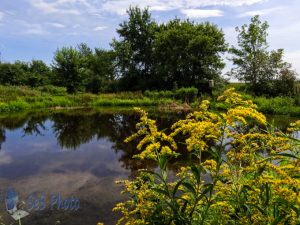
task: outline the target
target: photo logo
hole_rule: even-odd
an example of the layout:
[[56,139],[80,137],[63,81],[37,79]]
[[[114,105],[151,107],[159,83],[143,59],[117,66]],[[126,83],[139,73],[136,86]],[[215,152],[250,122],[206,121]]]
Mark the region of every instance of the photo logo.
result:
[[25,204],[25,210],[19,209],[20,204],[19,203],[19,195],[13,187],[9,187],[6,192],[5,197],[5,204],[7,212],[16,220],[18,220],[30,214],[27,212],[37,211],[41,211],[47,209],[54,210],[77,211],[80,207],[80,200],[73,196],[64,198],[60,193],[56,193],[48,194],[41,192],[34,192],[29,194],[26,199]]
[[44,209],[48,208],[51,210],[62,210],[77,211],[80,207],[80,200],[77,198],[73,196],[65,198],[62,197],[60,193],[55,193],[48,195],[46,193],[42,193],[36,192],[37,193],[32,193],[28,195],[26,203],[28,212],[29,211],[37,211],[46,210]]
[[15,212],[16,210],[17,212],[17,206],[19,199],[17,192],[15,191],[13,187],[9,187],[6,193],[5,198],[5,202],[6,210],[11,214]]
[[5,204],[7,212],[10,214],[13,219],[17,221],[24,217],[25,217],[30,214],[29,213],[23,210],[18,209],[19,197],[18,193],[17,193],[13,187],[9,187],[5,195]]

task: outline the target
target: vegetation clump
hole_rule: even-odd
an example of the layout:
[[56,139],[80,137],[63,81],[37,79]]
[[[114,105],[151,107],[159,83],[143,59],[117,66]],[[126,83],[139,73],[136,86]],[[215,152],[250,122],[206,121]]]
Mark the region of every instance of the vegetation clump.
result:
[[[215,113],[210,111],[210,101],[204,100],[197,111],[189,114],[184,120],[180,120],[173,125],[169,134],[164,131],[159,131],[154,120],[148,118],[148,114],[140,109],[136,109],[141,117],[137,126],[137,132],[125,140],[127,142],[137,138],[141,138],[137,148],[139,152],[135,157],[142,159],[151,159],[157,163],[158,169],[154,171],[142,170],[134,180],[130,181],[126,180],[121,182],[125,185],[124,193],[128,193],[131,197],[128,201],[117,204],[114,210],[120,211],[123,215],[117,224],[233,224],[300,224],[300,195],[299,140],[294,140],[292,132],[300,131],[300,121],[293,123],[288,130],[290,133],[285,134],[269,126],[264,115],[257,111],[257,106],[250,100],[245,100],[232,89],[228,89],[217,99],[228,107],[225,113]],[[171,159],[179,156],[178,147],[180,143],[176,139],[180,133],[185,137],[184,149],[191,155],[190,159],[181,169],[174,180],[169,178],[168,165]]]

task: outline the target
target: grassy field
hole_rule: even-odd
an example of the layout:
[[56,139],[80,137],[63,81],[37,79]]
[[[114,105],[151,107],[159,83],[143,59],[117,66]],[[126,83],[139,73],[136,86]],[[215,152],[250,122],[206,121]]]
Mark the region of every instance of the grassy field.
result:
[[163,104],[168,104],[175,101],[167,98],[152,98],[146,97],[141,93],[123,92],[115,94],[102,94],[98,95],[86,93],[79,93],[75,95],[69,95],[64,88],[50,87],[44,87],[36,89],[31,89],[27,87],[12,87],[0,86],[0,112],[5,113],[31,109],[76,107],[89,107],[112,106],[157,106]]
[[[97,95],[88,93],[79,93],[75,95],[68,95],[65,88],[49,86],[40,87],[34,89],[22,86],[0,86],[0,113],[5,113],[16,112],[24,110],[55,108],[84,107],[91,107],[120,106],[124,107],[145,106],[155,106],[168,105],[173,103],[180,104],[186,101],[186,97],[177,96],[179,94],[171,91],[146,91],[145,93],[139,92],[123,92]],[[254,97],[244,92],[245,88],[243,84],[237,84],[229,84],[226,88],[231,87],[235,87],[237,91],[241,92],[248,99],[254,101],[258,106],[260,111],[267,114],[280,115],[300,116],[300,93],[291,97],[277,97],[273,98],[261,97]],[[215,102],[215,97],[205,95],[199,98],[190,98],[189,104],[195,108],[200,103],[202,99],[210,99],[212,102],[212,106],[217,110],[225,110],[224,104]],[[219,91],[215,91],[215,96],[219,95]]]

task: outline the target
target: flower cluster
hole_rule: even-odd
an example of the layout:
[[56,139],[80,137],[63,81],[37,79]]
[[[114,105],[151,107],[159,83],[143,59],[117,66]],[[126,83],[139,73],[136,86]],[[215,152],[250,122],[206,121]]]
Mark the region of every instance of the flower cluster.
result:
[[138,131],[134,134],[125,139],[125,143],[142,136],[142,140],[138,143],[137,149],[142,152],[134,157],[142,159],[158,159],[162,155],[176,156],[178,154],[174,151],[177,149],[177,145],[173,138],[169,135],[168,135],[161,131],[159,131],[154,120],[148,118],[148,113],[143,110],[139,108],[135,108],[135,111],[140,114],[140,122],[136,126]]
[[[244,100],[234,89],[228,89],[217,99],[227,105],[227,111],[221,113],[209,111],[210,101],[203,101],[198,110],[189,114],[186,119],[178,121],[171,127],[172,131],[169,135],[158,130],[154,121],[148,118],[147,113],[142,110],[138,109],[141,116],[141,122],[137,124],[137,133],[127,139],[127,141],[139,137],[143,137],[136,149],[141,151],[139,155],[140,159],[151,158],[159,164],[159,172],[149,171],[142,171],[134,181],[125,181],[125,192],[131,194],[132,198],[126,202],[118,204],[115,209],[120,211],[124,215],[118,224],[242,224],[300,224],[300,164],[299,141],[294,138],[292,133],[285,134],[273,128],[268,124],[264,115],[257,111],[256,105],[251,101]],[[182,167],[175,180],[169,183],[166,163],[171,157],[179,155],[175,151],[177,147],[175,140],[179,135],[185,138],[186,152],[191,155],[190,160]],[[300,121],[291,124],[288,132],[300,131]]]

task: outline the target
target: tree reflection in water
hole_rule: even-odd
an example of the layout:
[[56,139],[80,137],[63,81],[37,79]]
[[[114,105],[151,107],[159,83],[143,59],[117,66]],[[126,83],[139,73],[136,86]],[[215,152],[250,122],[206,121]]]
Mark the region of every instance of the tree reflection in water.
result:
[[[112,148],[116,154],[120,153],[119,161],[121,162],[122,167],[132,171],[131,176],[135,176],[135,171],[141,168],[153,168],[153,165],[151,161],[141,161],[132,159],[132,157],[136,152],[136,142],[127,143],[125,144],[123,140],[135,132],[135,126],[139,118],[132,110],[105,110],[79,109],[81,110],[47,111],[33,112],[4,116],[0,117],[0,145],[5,142],[6,138],[5,139],[6,130],[11,130],[21,129],[22,136],[43,136],[45,132],[50,130],[55,137],[60,148],[64,150],[74,150],[79,149],[82,144],[88,143],[94,139],[98,140],[103,139],[109,140],[112,144]],[[169,127],[172,122],[177,118],[177,114],[157,114],[153,113],[151,117],[157,119],[160,127],[162,128]]]
[[[136,152],[136,142],[124,143],[123,140],[135,132],[135,126],[140,117],[131,110],[112,110],[107,108],[100,110],[85,109],[75,110],[70,110],[56,111],[54,110],[29,112],[21,114],[9,115],[0,117],[0,150],[2,145],[6,140],[6,130],[11,130],[22,129],[23,136],[42,135],[48,129],[53,133],[57,140],[58,145],[65,150],[76,150],[83,144],[88,143],[94,139],[99,140],[103,138],[109,140],[112,144],[112,149],[117,153],[121,153],[119,160],[123,167],[132,171],[136,171],[141,168],[152,168],[153,164],[149,161],[142,161],[131,159]],[[158,113],[152,112],[150,117],[156,120],[160,129],[168,128],[175,121],[184,116],[173,113]],[[280,118],[274,121],[275,126],[281,126]],[[49,120],[51,127],[45,124]],[[286,122],[286,116],[284,121]]]

